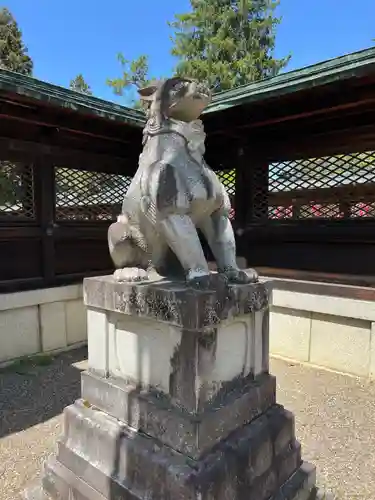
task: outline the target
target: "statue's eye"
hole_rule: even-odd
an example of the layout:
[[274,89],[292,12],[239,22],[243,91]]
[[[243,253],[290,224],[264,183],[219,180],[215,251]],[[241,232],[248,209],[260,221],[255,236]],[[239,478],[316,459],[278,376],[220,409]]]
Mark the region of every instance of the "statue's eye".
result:
[[177,82],[174,86],[174,91],[176,92],[180,91],[185,87],[185,83],[182,81]]

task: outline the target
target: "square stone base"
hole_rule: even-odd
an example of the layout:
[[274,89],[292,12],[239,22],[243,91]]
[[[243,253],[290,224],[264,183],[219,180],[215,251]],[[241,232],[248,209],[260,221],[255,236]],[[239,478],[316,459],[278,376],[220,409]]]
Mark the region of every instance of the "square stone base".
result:
[[300,446],[294,436],[294,421],[291,414],[278,405],[274,405],[262,415],[233,433],[198,460],[191,459],[145,434],[133,430],[109,415],[92,407],[86,407],[82,400],[65,409],[65,434],[58,443],[58,453],[46,463],[42,484],[32,488],[25,493],[27,499],[82,500],[136,499],[169,500],[311,500],[315,486],[315,468],[301,461]]
[[[50,473],[59,484],[60,491],[57,496],[52,496],[48,494],[41,483],[36,484],[25,491],[24,500],[51,500],[56,498],[74,500],[123,500],[139,500],[142,498],[123,489],[121,496],[114,496],[106,497],[91,488],[78,477],[71,478],[71,472],[64,467],[55,462],[49,464]],[[299,468],[284,484],[279,490],[270,500],[335,500],[333,496],[320,492],[314,487],[311,488],[310,484],[313,480],[315,473],[314,467],[304,461]],[[226,500],[232,500],[229,496]]]
[[276,403],[274,378],[268,372],[268,289],[265,283],[219,287],[213,290],[194,291],[182,283],[159,280],[147,283],[125,284],[114,282],[113,277],[85,279],[85,303],[88,307],[89,368],[82,376],[82,399],[65,409],[64,434],[57,444],[57,454],[46,463],[41,485],[31,488],[26,494],[27,499],[82,500],[311,500],[316,496],[314,467],[302,462],[300,445],[295,437],[294,416]]
[[276,378],[268,374],[263,374],[253,379],[238,380],[231,386],[229,391],[214,399],[209,407],[199,412],[190,412],[173,404],[169,398],[160,393],[142,390],[133,385],[112,377],[100,377],[90,371],[82,372],[82,399],[89,402],[93,406],[117,419],[135,430],[139,430],[179,452],[194,459],[198,459],[224,438],[237,429],[242,427],[261,415],[276,403]]

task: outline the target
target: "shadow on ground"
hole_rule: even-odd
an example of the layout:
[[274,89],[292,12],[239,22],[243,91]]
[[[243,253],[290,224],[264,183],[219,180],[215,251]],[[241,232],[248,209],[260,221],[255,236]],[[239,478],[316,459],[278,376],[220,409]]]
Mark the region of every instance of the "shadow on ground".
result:
[[[278,387],[277,401],[296,414],[297,438],[302,442],[303,458],[317,465],[318,485],[335,493],[340,500],[375,500],[375,384],[353,378],[272,359],[271,372],[277,377]],[[15,500],[20,492],[43,471],[43,463],[54,450],[62,428],[62,410],[80,396],[80,366],[72,366],[86,359],[86,349],[80,349],[57,357],[51,365],[32,369],[30,373],[18,374],[10,371],[0,374],[0,437],[0,488],[0,500]],[[121,454],[121,440],[123,436],[119,435],[112,473],[115,478],[120,474],[123,461]],[[117,491],[111,482],[109,498],[118,498]]]
[[12,433],[18,432],[50,419],[55,416],[60,414],[66,406],[71,404],[80,397],[81,387],[80,379],[81,369],[73,365],[87,358],[87,348],[81,348],[55,357],[48,366],[35,366],[31,364],[22,366],[22,370],[16,365],[0,372],[0,439]]

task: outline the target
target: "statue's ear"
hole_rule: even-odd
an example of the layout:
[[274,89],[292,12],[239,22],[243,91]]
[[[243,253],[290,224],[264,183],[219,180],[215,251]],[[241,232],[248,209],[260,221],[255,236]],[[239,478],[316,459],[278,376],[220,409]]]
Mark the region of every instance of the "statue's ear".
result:
[[138,92],[140,96],[141,100],[147,101],[151,101],[158,87],[154,84],[150,84],[149,86],[142,88],[138,89]]

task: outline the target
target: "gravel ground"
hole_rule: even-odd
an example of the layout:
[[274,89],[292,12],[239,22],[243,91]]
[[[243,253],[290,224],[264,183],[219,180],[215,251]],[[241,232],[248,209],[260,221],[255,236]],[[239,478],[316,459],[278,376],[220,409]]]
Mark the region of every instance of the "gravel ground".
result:
[[[375,500],[375,386],[355,379],[332,373],[290,364],[280,360],[271,360],[271,370],[278,378],[278,401],[296,414],[297,436],[303,444],[303,458],[317,464],[319,485],[333,491],[340,500]],[[85,366],[86,352],[84,348],[57,357],[50,366],[24,367],[17,374],[14,369],[0,374],[0,500],[17,500],[24,487],[40,473],[44,461],[54,450],[56,440],[62,430],[61,411],[80,395],[80,372]]]
[[10,369],[0,374],[0,500],[19,500],[18,494],[36,477],[40,474],[44,462],[50,454],[54,451],[56,440],[62,431],[62,422],[61,413],[64,407],[75,401],[80,395],[80,370],[82,361],[86,359],[86,349],[78,349],[59,356],[48,366],[26,366],[18,367],[19,374],[14,369]]

